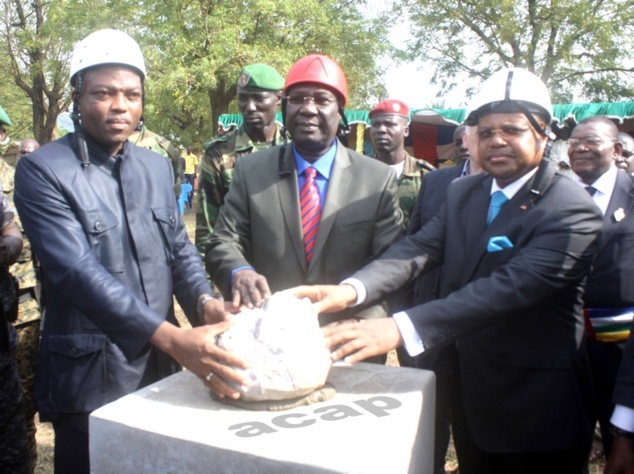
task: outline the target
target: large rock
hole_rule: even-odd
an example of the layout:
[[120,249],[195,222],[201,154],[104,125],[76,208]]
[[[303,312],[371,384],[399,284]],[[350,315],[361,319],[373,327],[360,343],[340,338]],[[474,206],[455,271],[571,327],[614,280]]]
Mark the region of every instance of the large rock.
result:
[[246,310],[237,315],[231,328],[217,338],[217,345],[242,357],[248,362],[251,368],[237,370],[247,375],[250,384],[246,387],[233,387],[241,392],[241,399],[248,401],[275,400],[284,400],[305,395],[324,385],[331,366],[329,350],[324,344],[324,340],[318,323],[318,315],[312,309],[308,299],[300,300],[287,293],[276,293],[270,298],[262,309]]

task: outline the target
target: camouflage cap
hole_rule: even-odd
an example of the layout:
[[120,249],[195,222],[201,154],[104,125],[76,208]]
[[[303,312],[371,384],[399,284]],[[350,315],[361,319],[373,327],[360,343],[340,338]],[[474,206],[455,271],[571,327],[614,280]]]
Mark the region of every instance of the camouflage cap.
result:
[[5,125],[12,126],[12,123],[9,117],[3,108],[0,105],[0,123],[4,124]]
[[245,88],[251,88],[275,91],[279,91],[283,89],[285,80],[274,68],[268,65],[259,63],[247,66],[242,69],[238,81],[238,86]]

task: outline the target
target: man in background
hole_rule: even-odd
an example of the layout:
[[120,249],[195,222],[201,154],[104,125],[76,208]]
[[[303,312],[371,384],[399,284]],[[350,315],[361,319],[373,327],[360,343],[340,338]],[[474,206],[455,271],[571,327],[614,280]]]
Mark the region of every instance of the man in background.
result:
[[20,142],[19,149],[19,156],[20,158],[29,153],[34,151],[40,147],[39,143],[36,139],[32,138],[27,138]]
[[205,143],[205,152],[201,160],[198,189],[199,195],[196,223],[195,243],[204,261],[205,257],[205,245],[215,226],[219,211],[223,204],[231,182],[236,161],[239,157],[283,143],[281,129],[275,120],[276,113],[281,102],[281,91],[284,85],[284,78],[271,66],[264,64],[253,64],[243,68],[237,80],[237,103],[243,122],[238,128]]
[[[20,378],[25,404],[25,417],[27,432],[30,472],[34,470],[37,458],[35,415],[37,411],[35,406],[34,393],[35,369],[39,346],[40,330],[42,321],[41,312],[41,284],[36,266],[36,259],[32,253],[30,243],[27,238],[23,236],[23,245],[22,250],[16,261],[10,268],[10,272],[18,283],[18,308],[17,319],[13,324],[18,336],[19,341],[16,354]],[[0,177],[4,193],[9,203],[13,208],[14,182],[15,169],[3,160],[0,160]],[[28,138],[20,142],[19,148],[20,158],[39,149],[39,143],[34,139]],[[19,216],[15,214],[15,222],[19,229],[23,231]]]
[[588,192],[603,215],[603,230],[599,242],[599,248],[585,286],[584,301],[584,314],[586,318],[587,348],[592,366],[596,398],[596,406],[605,457],[610,455],[613,439],[610,429],[610,418],[614,409],[612,398],[618,370],[634,318],[634,264],[634,180],[630,174],[620,172],[615,165],[622,152],[617,127],[608,117],[594,116],[585,119],[575,126],[568,141],[568,150],[570,164],[580,186]]
[[405,149],[405,139],[409,134],[409,108],[403,101],[388,99],[379,103],[370,111],[369,116],[371,120],[370,136],[375,152],[375,158],[388,165],[395,170],[398,182],[398,188],[399,204],[404,216],[402,229],[407,230],[410,215],[420,187],[423,175],[435,169],[431,164],[423,160],[412,157]]
[[[211,278],[234,304],[257,306],[274,291],[279,291],[301,284],[336,282],[349,275],[380,254],[401,235],[401,214],[398,204],[395,173],[386,165],[343,146],[337,137],[338,129],[346,127],[344,109],[348,98],[346,77],[337,63],[327,56],[314,54],[300,59],[290,69],[285,82],[283,105],[284,122],[292,138],[293,142],[260,151],[237,160],[232,184],[207,248],[206,265]],[[358,315],[364,319],[387,317],[387,309],[382,302],[363,308]],[[320,315],[321,323],[348,317],[349,312],[344,311],[334,315]]]
[[634,174],[634,138],[627,133],[623,132],[618,132],[618,141],[621,145],[622,148],[621,153],[616,159],[616,164],[618,168],[630,174]]
[[[33,472],[35,460],[30,457],[26,431],[26,426],[24,400],[16,357],[18,342],[18,336],[12,324],[17,316],[17,298],[15,286],[9,271],[9,264],[15,262],[22,248],[21,232],[14,222],[15,211],[8,201],[4,193],[0,193],[0,408],[0,466],[3,471],[13,473]],[[13,124],[2,107],[0,107],[0,142],[4,142],[8,137],[6,127]]]
[[160,135],[148,129],[146,125],[142,122],[141,126],[130,135],[129,140],[136,145],[150,150],[168,159],[172,167],[174,175],[174,192],[177,199],[180,196],[183,170],[181,163],[181,158],[180,153],[176,147],[168,140]]

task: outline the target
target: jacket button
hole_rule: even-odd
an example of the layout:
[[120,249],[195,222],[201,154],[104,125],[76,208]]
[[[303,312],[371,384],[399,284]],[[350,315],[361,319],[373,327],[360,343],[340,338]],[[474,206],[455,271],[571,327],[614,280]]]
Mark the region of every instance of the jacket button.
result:
[[94,225],[94,230],[99,231],[103,230],[102,229],[102,223],[99,221],[97,221]]
[[175,218],[172,216],[170,216],[170,221],[173,225],[175,221]]

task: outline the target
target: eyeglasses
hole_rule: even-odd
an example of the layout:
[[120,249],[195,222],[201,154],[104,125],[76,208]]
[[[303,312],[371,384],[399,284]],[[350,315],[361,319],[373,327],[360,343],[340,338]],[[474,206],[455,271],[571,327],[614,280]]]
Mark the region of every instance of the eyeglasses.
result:
[[291,95],[286,97],[286,99],[290,104],[295,105],[304,105],[310,103],[314,104],[317,107],[324,107],[328,106],[337,100],[331,97],[323,96],[312,97],[314,96],[295,96]]
[[627,159],[628,158],[632,157],[634,154],[634,152],[627,150],[623,150],[621,153],[622,156]]
[[582,144],[586,147],[596,147],[606,142],[615,142],[612,140],[608,141],[596,136],[586,136],[588,137],[575,138],[571,138],[567,141],[569,148],[574,148]]
[[480,140],[488,140],[492,138],[496,133],[500,133],[504,138],[516,138],[522,136],[530,128],[521,128],[513,126],[505,126],[498,129],[487,129],[476,132]]

